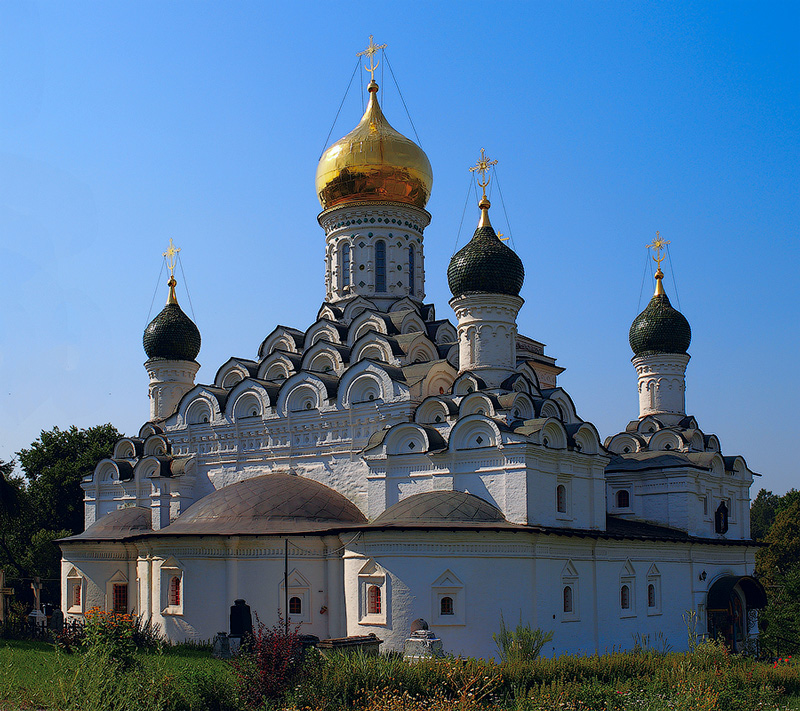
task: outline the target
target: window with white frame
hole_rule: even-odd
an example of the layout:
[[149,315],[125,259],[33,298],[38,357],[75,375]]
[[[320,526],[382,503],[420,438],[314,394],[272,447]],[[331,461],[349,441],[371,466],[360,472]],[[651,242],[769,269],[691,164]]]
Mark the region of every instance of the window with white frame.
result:
[[359,606],[359,624],[366,625],[387,625],[388,592],[387,577],[384,570],[372,560],[368,560],[362,567],[358,574]]
[[636,616],[635,583],[635,570],[628,559],[623,567],[620,574],[619,595],[619,601],[618,603],[621,617],[629,617]]
[[562,570],[561,575],[561,619],[563,622],[576,621],[580,619],[579,613],[578,596],[578,584],[579,578],[577,569],[572,561],[567,561]]
[[162,614],[171,615],[183,615],[185,599],[184,574],[183,566],[175,557],[170,557],[162,563],[160,570],[161,592],[161,606]]
[[647,574],[647,615],[661,615],[661,577],[659,569],[654,562],[651,566]]
[[[288,578],[288,619],[291,624],[307,624],[311,622],[311,606],[310,583],[297,569],[290,571]],[[282,578],[279,587],[280,598],[279,607],[282,615],[286,616],[285,607],[287,600],[283,579]]]
[[431,617],[433,625],[462,625],[466,624],[465,607],[466,600],[463,582],[449,569],[443,572],[431,585],[431,596],[432,606]]
[[123,572],[118,570],[114,574],[106,583],[106,610],[118,613],[127,613],[129,609],[128,606],[128,582],[127,577]]
[[85,597],[84,590],[84,578],[73,566],[67,575],[67,602],[68,606],[66,611],[71,614],[82,614],[84,610],[84,601]]
[[567,516],[568,510],[568,501],[566,484],[558,483],[556,490],[556,508],[557,514],[560,514],[562,518]]

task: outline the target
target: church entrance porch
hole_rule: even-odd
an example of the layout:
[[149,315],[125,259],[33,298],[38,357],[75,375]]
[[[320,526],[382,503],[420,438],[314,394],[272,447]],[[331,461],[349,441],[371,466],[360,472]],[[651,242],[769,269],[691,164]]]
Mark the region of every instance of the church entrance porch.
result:
[[723,640],[726,646],[733,652],[742,652],[746,650],[746,644],[751,635],[750,613],[766,606],[766,593],[762,584],[753,577],[729,575],[722,577],[713,583],[707,595],[708,633],[710,638]]

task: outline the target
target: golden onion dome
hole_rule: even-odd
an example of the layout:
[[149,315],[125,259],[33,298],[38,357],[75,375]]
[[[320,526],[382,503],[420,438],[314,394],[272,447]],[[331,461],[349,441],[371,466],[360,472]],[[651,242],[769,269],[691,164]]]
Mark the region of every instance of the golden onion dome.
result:
[[394,129],[384,117],[377,99],[378,85],[372,80],[368,87],[370,97],[366,111],[357,127],[326,150],[319,163],[316,175],[317,194],[324,210],[351,202],[374,201],[390,201],[404,203],[424,208],[430,196],[433,179],[431,165],[426,155],[420,147]]

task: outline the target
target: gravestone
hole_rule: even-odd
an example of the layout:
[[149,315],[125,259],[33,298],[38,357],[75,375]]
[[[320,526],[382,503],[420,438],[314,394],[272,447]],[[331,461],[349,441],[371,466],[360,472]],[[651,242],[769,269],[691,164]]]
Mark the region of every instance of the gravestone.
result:
[[230,641],[226,632],[222,631],[223,632],[218,632],[213,641],[212,656],[219,659],[230,659],[232,655],[231,652]]
[[49,621],[49,625],[52,631],[56,633],[62,632],[64,627],[64,617],[63,613],[60,608],[56,607],[53,611]]
[[230,609],[230,634],[228,638],[230,647],[230,652],[235,655],[238,651],[244,639],[252,635],[253,628],[251,610],[244,599],[236,599]]
[[403,658],[410,661],[424,659],[440,657],[444,656],[442,640],[436,637],[435,633],[429,630],[428,624],[425,620],[420,618],[412,622],[410,636],[405,641],[404,645]]

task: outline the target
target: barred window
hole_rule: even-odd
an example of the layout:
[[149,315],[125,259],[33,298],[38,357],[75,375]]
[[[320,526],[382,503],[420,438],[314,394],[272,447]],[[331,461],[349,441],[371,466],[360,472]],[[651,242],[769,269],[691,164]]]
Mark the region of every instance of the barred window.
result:
[[630,609],[630,590],[628,585],[622,585],[620,592],[620,602],[622,610],[626,610]]
[[174,576],[170,579],[169,590],[169,599],[168,601],[170,606],[179,606],[181,602],[181,580],[179,576]]
[[300,597],[295,596],[290,598],[289,603],[289,613],[293,615],[302,615],[302,602]]
[[408,249],[409,279],[409,294],[414,296],[415,272],[415,254],[414,247],[410,246]]
[[379,586],[373,585],[368,588],[368,603],[367,608],[368,614],[380,614],[382,609],[381,604],[381,592]]
[[345,243],[342,248],[342,286],[349,286],[350,282],[351,248],[349,244]]
[[80,579],[73,584],[73,589],[72,602],[73,606],[77,607],[81,607],[81,584]]
[[448,596],[441,597],[440,606],[440,614],[444,616],[445,615],[454,615],[454,602],[452,597]]
[[375,280],[376,278],[375,287],[376,292],[386,292],[386,246],[384,241],[378,241],[375,246]]
[[630,504],[630,496],[628,490],[619,490],[616,495],[617,503],[617,508],[629,508]]
[[116,613],[125,613],[128,609],[128,584],[114,584],[112,589],[113,597],[113,611]]
[[568,613],[573,613],[573,591],[571,586],[568,585],[563,588],[563,612]]
[[651,583],[648,586],[648,607],[652,608],[656,607],[656,592],[655,585]]

